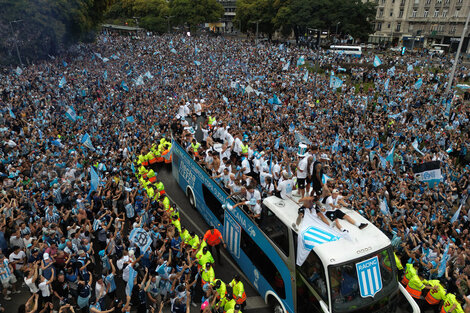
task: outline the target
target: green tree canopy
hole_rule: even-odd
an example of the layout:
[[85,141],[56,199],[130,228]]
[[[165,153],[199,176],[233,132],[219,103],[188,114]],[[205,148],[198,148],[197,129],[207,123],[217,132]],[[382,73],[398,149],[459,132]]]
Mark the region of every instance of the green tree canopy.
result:
[[187,24],[191,27],[207,22],[216,22],[220,20],[224,13],[224,9],[222,5],[215,0],[170,0],[170,13],[173,17],[174,23],[178,25],[182,25]]
[[88,40],[93,38],[93,30],[101,20],[104,12],[109,7],[109,0],[38,0],[34,1],[22,0],[0,0],[0,39],[0,63],[5,64],[18,63],[15,51],[15,42],[17,43],[22,56],[31,60],[41,59],[57,53],[60,47],[82,40]]
[[285,35],[290,34],[293,30],[296,32],[304,31],[308,28],[311,28],[334,31],[338,22],[339,31],[345,34],[349,34],[356,38],[366,38],[373,30],[371,22],[373,21],[375,14],[375,5],[369,1],[364,3],[360,0],[237,0],[237,10],[236,21],[241,22],[243,29],[250,29],[254,31],[254,26],[249,23],[261,19],[260,27],[260,31],[270,34],[279,29]]

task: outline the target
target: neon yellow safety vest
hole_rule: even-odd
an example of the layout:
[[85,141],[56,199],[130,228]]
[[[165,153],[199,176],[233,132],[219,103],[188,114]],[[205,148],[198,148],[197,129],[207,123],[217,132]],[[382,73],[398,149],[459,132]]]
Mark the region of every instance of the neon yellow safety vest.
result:
[[209,125],[213,125],[214,124],[216,119],[214,118],[216,117],[209,116],[208,119],[208,123]]
[[191,143],[191,146],[194,152],[197,153],[200,146],[200,143],[196,143],[196,144]]
[[243,154],[247,154],[249,149],[249,146],[247,145],[242,144],[241,148],[242,146],[242,152]]
[[195,233],[194,237],[193,237],[189,240],[188,244],[191,245],[192,249],[197,249],[199,245],[200,241],[198,235],[196,234]]

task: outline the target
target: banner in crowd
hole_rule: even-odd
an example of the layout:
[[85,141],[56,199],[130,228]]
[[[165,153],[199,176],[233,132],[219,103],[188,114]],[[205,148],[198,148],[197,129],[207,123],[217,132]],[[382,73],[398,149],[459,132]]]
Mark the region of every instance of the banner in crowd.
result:
[[412,169],[416,179],[420,181],[425,182],[432,188],[436,184],[437,184],[441,181],[443,177],[442,177],[440,165],[441,165],[440,161],[432,161],[421,164],[414,165]]
[[378,56],[376,55],[375,55],[373,63],[374,67],[377,67],[381,65],[382,63],[382,62]]
[[343,84],[343,81],[339,78],[333,75],[331,75],[330,78],[330,82],[329,87],[334,89],[341,88]]
[[152,240],[149,234],[142,228],[135,228],[131,231],[130,235],[129,240],[138,246],[142,254],[146,252],[150,247]]

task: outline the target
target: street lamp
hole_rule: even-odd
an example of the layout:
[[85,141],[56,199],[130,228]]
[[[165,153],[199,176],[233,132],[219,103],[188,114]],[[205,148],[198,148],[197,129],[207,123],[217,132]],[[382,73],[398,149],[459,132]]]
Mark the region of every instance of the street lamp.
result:
[[165,16],[165,17],[167,20],[168,29],[168,33],[170,33],[170,19],[176,16]]
[[255,42],[257,45],[258,41],[258,37],[259,23],[259,22],[263,21],[260,19],[259,19],[255,21],[251,21],[248,23],[256,23],[256,29]]
[[[17,41],[16,34],[15,35],[15,44],[18,58],[21,65],[22,67],[23,65],[20,54]],[[10,26],[12,35],[13,34],[13,30],[12,23],[16,23],[24,21],[22,20],[13,20],[15,21],[11,21],[9,22]]]
[[335,33],[337,36],[338,32],[338,27],[341,23],[342,22],[337,22],[336,25],[336,29]]

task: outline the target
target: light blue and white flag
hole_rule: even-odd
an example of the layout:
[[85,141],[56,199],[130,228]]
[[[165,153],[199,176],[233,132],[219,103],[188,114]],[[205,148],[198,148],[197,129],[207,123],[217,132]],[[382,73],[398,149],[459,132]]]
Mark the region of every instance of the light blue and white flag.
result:
[[322,177],[322,184],[326,184],[328,181],[334,179],[330,177],[325,174],[323,174]]
[[423,82],[422,78],[419,78],[414,85],[415,90],[416,89],[420,89],[423,83]]
[[126,285],[125,290],[126,295],[130,297],[132,294],[132,290],[134,285],[134,281],[137,275],[137,271],[132,268],[134,267],[130,266],[129,269],[129,276],[128,281]]
[[23,72],[23,71],[18,65],[15,71],[15,72],[19,77]]
[[388,161],[393,168],[394,163],[393,158],[394,158],[395,148],[396,143],[394,143],[393,146],[389,152],[387,153],[386,157],[386,161]]
[[308,138],[297,131],[296,131],[294,135],[296,143],[303,143],[307,145],[312,145],[312,143]]
[[176,54],[177,54],[176,48],[175,50],[173,47],[170,51],[171,53]]
[[105,80],[109,79],[108,78],[108,74],[106,69],[103,74],[104,81]]
[[66,117],[70,120],[75,122],[77,120],[77,116],[76,111],[72,108],[74,107],[69,106],[66,111]]
[[94,166],[91,166],[90,169],[90,179],[91,177],[90,188],[91,186],[90,192],[97,190],[99,185],[99,177],[94,168]]
[[134,123],[135,121],[135,120],[133,116],[129,116],[125,119],[130,123]]
[[151,71],[148,71],[143,75],[149,79],[153,79],[155,77],[149,72]]
[[135,228],[131,231],[130,235],[129,240],[138,246],[141,252],[141,253],[145,253],[150,247],[152,240],[151,236],[142,228]]
[[387,70],[387,75],[392,76],[396,75],[395,74],[395,66],[393,66],[393,67]]
[[387,165],[387,160],[378,153],[377,154],[379,158],[380,164],[382,168],[382,169],[386,169]]
[[195,46],[194,52],[196,56],[197,55],[199,50],[198,49],[196,45]]
[[140,76],[135,80],[135,84],[136,86],[140,86],[144,84],[144,81],[142,75],[138,75]]
[[95,150],[92,144],[90,136],[88,133],[85,133],[82,137],[81,142],[84,146],[92,150]]
[[68,65],[66,61],[62,61],[63,66],[65,67],[69,66]]
[[436,92],[438,88],[438,83],[436,83],[433,87],[434,92]]
[[291,132],[291,133],[295,131],[295,126],[292,122],[289,126],[289,132]]
[[308,81],[309,74],[308,70],[306,70],[304,76],[303,77],[303,81],[306,82]]
[[388,204],[387,199],[384,197],[382,201],[380,203],[380,211],[383,212],[381,213],[385,215],[389,215],[391,214],[390,211]]
[[452,224],[458,220],[461,210],[462,206],[461,204],[456,212],[455,212],[450,221]]
[[61,80],[59,82],[59,88],[63,88],[65,86],[66,82],[65,76],[62,76]]
[[373,139],[363,148],[368,149],[373,149],[375,145],[375,138],[371,138]]
[[304,217],[299,227],[299,237],[297,251],[297,255],[296,264],[301,267],[304,262],[313,248],[319,245],[331,242],[336,241],[342,238],[344,236],[339,231],[330,227],[324,223],[317,217],[316,218],[316,213],[310,213],[310,210],[306,210]]
[[418,142],[417,138],[412,142],[412,146],[414,149],[416,151],[422,155],[424,156],[425,155],[418,147]]
[[412,165],[412,169],[415,176],[416,180],[427,183],[429,187],[433,188],[436,185],[443,179],[441,170],[440,165],[441,165],[440,161],[431,161],[423,163]]
[[389,90],[390,79],[388,77],[384,84],[384,90]]
[[338,71],[341,72],[346,72],[346,69],[342,67],[338,67]]
[[224,95],[222,97],[224,102],[227,104],[229,104],[229,102],[228,98]]
[[330,88],[334,89],[341,88],[343,84],[343,81],[339,78],[333,75],[331,75],[330,78]]
[[305,64],[305,58],[302,54],[302,57],[301,55],[297,61],[297,66],[300,66]]
[[282,69],[283,71],[287,71],[288,70],[290,65],[290,61],[286,62],[288,63],[285,63]]
[[279,149],[280,143],[280,141],[282,137],[283,136],[279,137],[276,139],[275,140],[274,145],[274,149],[277,149],[275,150]]
[[12,108],[7,109],[9,110],[9,114],[11,118],[16,119],[16,115],[14,113],[11,109]]
[[200,66],[201,64],[201,62],[196,60],[195,59],[194,63],[196,66]]
[[439,278],[443,276],[444,276],[447,265],[447,262],[450,258],[449,254],[448,256],[449,247],[449,243],[447,243],[445,248],[444,251],[443,255],[439,264],[438,271],[438,276]]
[[377,67],[381,65],[382,63],[381,59],[376,55],[375,55],[373,63],[374,67]]
[[121,87],[122,88],[127,92],[129,91],[129,88],[124,80],[123,82],[122,80]]
[[407,67],[407,71],[409,72],[413,70],[413,65],[411,64],[410,63]]

